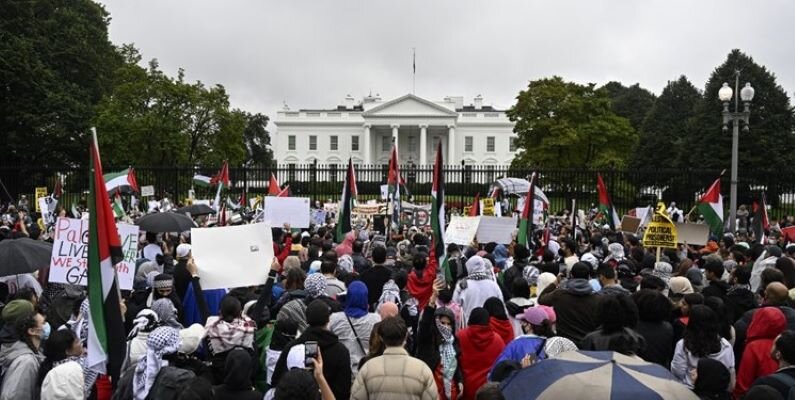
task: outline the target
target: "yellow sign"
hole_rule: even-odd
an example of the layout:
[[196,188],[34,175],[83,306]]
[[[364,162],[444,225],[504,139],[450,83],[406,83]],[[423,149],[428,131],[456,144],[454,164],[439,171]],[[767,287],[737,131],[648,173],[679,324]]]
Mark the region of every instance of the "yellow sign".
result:
[[671,221],[666,212],[666,208],[664,203],[660,202],[650,223],[648,224],[644,234],[643,241],[644,247],[673,248],[677,248],[678,239],[677,238],[677,232],[675,224]]
[[482,215],[489,216],[493,216],[495,215],[494,204],[494,199],[489,197],[482,199],[483,205],[483,211]]
[[47,197],[48,193],[46,192],[48,191],[47,187],[36,187],[35,190],[35,210],[40,213],[42,211],[39,203],[39,199],[42,198]]

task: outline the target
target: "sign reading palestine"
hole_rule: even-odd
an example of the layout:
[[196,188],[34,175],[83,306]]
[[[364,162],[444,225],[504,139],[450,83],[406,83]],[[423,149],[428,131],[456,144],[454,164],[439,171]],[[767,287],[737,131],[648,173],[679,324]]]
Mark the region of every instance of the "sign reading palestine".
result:
[[671,221],[666,212],[665,203],[659,202],[651,222],[647,226],[643,239],[643,243],[644,247],[673,248],[677,248],[677,232],[675,224]]

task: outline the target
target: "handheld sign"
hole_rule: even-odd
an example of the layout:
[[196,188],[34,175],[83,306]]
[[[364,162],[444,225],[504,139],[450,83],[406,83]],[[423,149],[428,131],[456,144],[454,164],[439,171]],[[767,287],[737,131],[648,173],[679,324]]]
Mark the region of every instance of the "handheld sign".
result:
[[669,248],[677,248],[678,239],[676,225],[671,221],[666,212],[665,204],[661,202],[658,205],[652,220],[647,226],[643,239],[643,245],[646,247]]
[[42,212],[42,210],[41,206],[39,202],[39,199],[47,197],[47,187],[36,187],[35,190],[35,208],[36,212]]
[[142,186],[141,189],[141,196],[143,197],[154,196],[154,186],[150,185],[146,186]]

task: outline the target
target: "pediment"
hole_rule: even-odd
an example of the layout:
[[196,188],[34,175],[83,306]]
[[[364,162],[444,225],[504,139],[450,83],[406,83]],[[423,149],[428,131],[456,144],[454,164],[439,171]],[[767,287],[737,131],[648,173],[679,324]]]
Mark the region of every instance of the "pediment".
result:
[[455,117],[459,114],[445,107],[411,94],[408,94],[403,96],[376,106],[364,112],[363,116],[368,117],[391,116],[414,117]]

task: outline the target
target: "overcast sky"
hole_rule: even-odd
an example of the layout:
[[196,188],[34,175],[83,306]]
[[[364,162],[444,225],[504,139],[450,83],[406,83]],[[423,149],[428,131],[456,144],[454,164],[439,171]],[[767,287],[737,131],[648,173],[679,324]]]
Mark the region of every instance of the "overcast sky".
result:
[[416,94],[437,101],[448,95],[464,95],[466,104],[481,93],[485,103],[506,109],[529,80],[556,75],[579,82],[605,83],[614,79],[626,84],[637,83],[659,95],[666,82],[684,74],[701,90],[712,70],[724,61],[731,48],[739,48],[778,75],[778,82],[791,95],[795,87],[795,52],[790,42],[795,30],[795,0],[750,1],[594,0],[568,1],[354,0],[103,0],[111,15],[110,36],[114,44],[135,43],[146,59],[156,58],[168,74],[184,67],[188,79],[226,86],[234,106],[273,117],[284,101],[292,108],[334,107],[349,93],[358,99],[371,91],[389,100],[412,91],[412,48],[416,48]]

